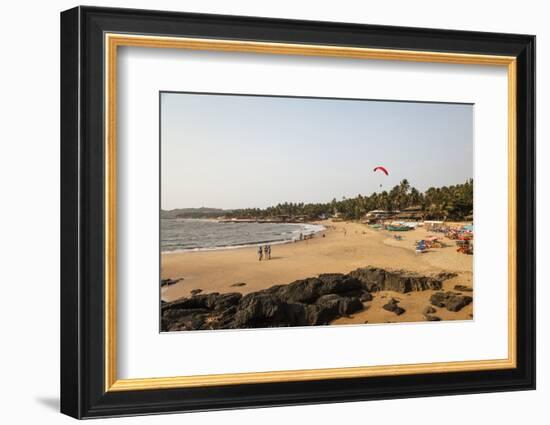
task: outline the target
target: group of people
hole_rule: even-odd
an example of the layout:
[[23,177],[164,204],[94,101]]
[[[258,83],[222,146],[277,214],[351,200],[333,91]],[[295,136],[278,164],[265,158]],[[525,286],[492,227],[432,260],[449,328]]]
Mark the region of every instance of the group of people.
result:
[[266,244],[266,245],[262,247],[261,244],[258,248],[258,257],[259,261],[266,260],[270,260],[271,258],[271,246],[268,244]]

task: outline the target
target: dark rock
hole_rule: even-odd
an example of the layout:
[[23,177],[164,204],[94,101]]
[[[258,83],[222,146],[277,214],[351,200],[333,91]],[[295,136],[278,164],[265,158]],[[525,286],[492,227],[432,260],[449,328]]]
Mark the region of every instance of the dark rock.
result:
[[473,290],[473,288],[465,285],[455,285],[454,288],[454,290],[464,292],[472,292]]
[[330,294],[320,297],[314,307],[309,310],[308,315],[308,322],[315,325],[326,325],[331,321],[345,314],[345,308],[341,303],[342,298],[334,294]]
[[436,309],[430,306],[426,306],[423,311],[424,316],[425,315],[432,314],[436,312]]
[[181,318],[187,315],[198,315],[210,313],[208,309],[194,308],[196,309],[173,309],[165,310],[161,313],[163,318],[172,319]]
[[283,302],[275,296],[268,294],[263,294],[249,294],[242,298],[239,303],[239,307],[235,315],[235,319],[234,320],[236,327],[258,327],[263,325],[267,322],[280,322],[283,309]]
[[451,311],[455,312],[459,311],[464,307],[472,302],[473,298],[469,296],[455,295],[451,295],[446,302],[446,308]]
[[180,278],[176,279],[161,279],[160,284],[161,288],[163,286],[169,286],[177,283],[180,281],[184,280],[184,278]]
[[411,291],[411,283],[409,278],[403,275],[398,272],[386,272],[385,276],[384,285],[384,290],[388,290],[403,293]]
[[190,291],[191,295],[196,295],[202,292],[202,289],[194,289]]
[[462,295],[458,293],[449,291],[445,293],[443,292],[438,292],[432,295],[430,299],[430,303],[438,307],[443,307],[447,308],[447,310],[455,312],[459,311],[465,306],[469,304],[473,301],[473,297]]
[[353,277],[361,281],[366,287],[369,292],[375,292],[384,289],[385,273],[383,269],[372,267],[366,267],[364,268],[357,269],[349,273],[349,276]]
[[440,317],[433,315],[428,314],[424,314],[424,318],[425,317],[427,321],[440,321],[441,319]]
[[363,309],[363,304],[358,298],[352,297],[342,297],[335,294],[329,294],[320,297],[314,305],[308,306],[309,308],[307,312],[307,322],[312,325],[327,325],[332,321],[340,317],[352,314]]
[[243,296],[241,293],[228,293],[226,294],[222,294],[216,297],[213,305],[214,309],[219,310],[223,310],[233,306],[237,305]]
[[400,315],[404,313],[406,309],[404,309],[398,305],[399,301],[394,298],[391,298],[388,302],[388,303],[383,306],[383,309],[395,313],[396,315]]
[[185,330],[201,329],[210,312],[204,309],[177,310],[173,309],[162,313],[161,325],[163,329],[168,331]]
[[325,325],[336,319],[356,312],[364,308],[358,297],[343,297],[336,294],[329,294],[319,297],[314,304],[287,302],[276,295],[264,291],[260,291],[243,296],[239,293],[223,294],[202,294],[168,303],[162,307],[162,326],[164,330],[215,329],[246,328],[317,325]]
[[447,280],[453,278],[457,276],[457,273],[451,272],[440,272],[434,277],[441,280]]
[[430,297],[430,303],[438,307],[445,307],[445,302],[447,297],[445,293],[441,292],[437,292]]
[[[402,293],[430,289],[440,289],[445,276],[428,277],[399,271],[388,271],[373,267],[364,267],[347,274],[335,273],[299,280],[286,285],[276,285],[269,288],[244,295],[238,292],[222,294],[218,293],[203,293],[198,289],[192,291],[193,295],[170,302],[161,302],[161,327],[163,331],[202,329],[230,329],[289,326],[327,325],[338,318],[347,316],[363,309],[363,303],[372,301],[373,297],[371,293],[380,290],[392,290]],[[437,302],[450,309],[459,308],[461,304],[467,303],[467,299],[460,294],[439,292],[433,295],[432,303]],[[399,306],[399,299],[391,298],[383,308],[398,315],[403,314],[406,310]],[[237,287],[247,285],[241,281],[230,286]]]
[[239,303],[233,322],[234,328],[250,328],[267,327],[290,326],[301,326],[306,325],[306,310],[305,306],[299,303],[289,303],[272,294],[259,292],[261,293],[252,293],[243,297]]
[[296,302],[309,304],[313,303],[319,298],[324,295],[333,294],[339,294],[341,295],[348,294],[353,291],[360,291],[364,289],[362,283],[357,279],[347,277],[341,274],[324,274],[316,278],[312,278],[296,281],[287,285],[279,285],[270,288],[264,291],[271,293],[288,302]]
[[402,271],[388,271],[374,267],[364,267],[351,272],[347,275],[355,278],[363,283],[368,291],[372,292],[384,290],[389,290],[397,292],[405,293],[413,291],[434,290],[440,290],[442,287],[442,282],[450,277],[454,276],[454,274],[440,274],[434,277],[419,275]]
[[367,292],[363,292],[360,296],[359,298],[361,302],[368,302],[373,300],[373,296],[371,293]]
[[362,302],[358,298],[354,297],[341,297],[337,295],[332,294],[326,295],[318,299],[315,306],[320,306],[324,305],[328,302],[330,304],[335,303],[338,307],[338,313],[341,315],[345,315],[352,314],[363,309]]
[[198,308],[205,307],[205,303],[198,302],[198,297],[188,298],[184,297],[167,303],[161,306],[163,312],[171,310],[181,310]]

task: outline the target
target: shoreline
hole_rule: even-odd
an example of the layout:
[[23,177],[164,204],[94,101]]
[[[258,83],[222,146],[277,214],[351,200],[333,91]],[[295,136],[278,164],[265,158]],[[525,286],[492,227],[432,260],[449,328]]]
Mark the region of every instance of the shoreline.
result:
[[[275,245],[280,245],[298,242],[302,242],[293,238],[286,240],[267,240],[244,244],[234,245],[229,245],[213,247],[184,248],[172,250],[161,251],[161,255],[169,255],[182,253],[201,252],[232,250],[255,247],[266,244]],[[305,227],[304,232],[306,236],[316,235],[328,229],[320,222],[308,222],[304,223],[284,222],[248,221],[223,221],[212,219],[182,219],[185,220],[202,220],[215,221],[218,223],[243,223],[276,224],[287,224],[303,226]],[[313,229],[308,229],[307,226],[315,227]]]
[[312,239],[275,245],[272,252],[272,259],[267,261],[258,261],[255,245],[234,249],[198,250],[180,252],[162,253],[161,279],[173,279],[184,278],[181,282],[163,291],[163,299],[170,301],[180,297],[189,295],[191,290],[200,289],[205,292],[228,292],[232,290],[231,284],[245,282],[246,286],[239,288],[239,292],[246,293],[277,284],[287,284],[295,280],[315,276],[321,273],[347,273],[354,269],[368,265],[391,269],[401,269],[422,273],[446,271],[471,274],[472,270],[472,257],[456,252],[454,241],[445,240],[446,247],[431,250],[423,254],[415,254],[414,240],[425,238],[428,233],[422,228],[400,233],[402,240],[393,239],[393,233],[371,229],[368,225],[355,222],[326,221],[322,221],[325,237],[320,237],[319,232]]
[[[322,222],[325,227],[325,238],[317,234],[309,240],[273,245],[272,260],[258,261],[255,245],[236,249],[197,251],[162,254],[161,279],[183,279],[177,283],[161,287],[162,301],[169,302],[192,296],[192,290],[201,294],[218,294],[239,293],[244,295],[266,289],[275,285],[288,285],[298,280],[312,278],[321,274],[339,273],[346,274],[356,269],[369,266],[382,268],[389,271],[398,270],[430,276],[443,272],[457,273],[455,277],[444,282],[442,291],[456,291],[455,286],[464,285],[473,289],[473,257],[456,252],[455,242],[441,236],[444,246],[421,254],[415,254],[414,241],[425,238],[429,233],[422,227],[405,232],[391,232],[373,229],[363,223],[326,220]],[[431,290],[403,293],[383,290],[374,294],[374,300],[364,304],[364,309],[348,316],[337,318],[330,324],[348,324],[410,322],[426,321],[423,310],[429,303],[430,298],[436,291]],[[458,312],[442,311],[437,315],[443,320],[473,320],[473,303]],[[391,298],[397,299],[406,312],[400,316],[382,309],[384,303]],[[403,237],[399,240],[394,238],[395,234]]]

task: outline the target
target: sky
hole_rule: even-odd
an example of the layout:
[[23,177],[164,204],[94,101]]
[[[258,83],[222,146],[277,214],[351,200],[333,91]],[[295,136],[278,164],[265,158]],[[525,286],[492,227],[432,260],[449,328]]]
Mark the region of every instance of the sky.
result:
[[[160,97],[161,107],[161,209],[210,207],[228,209],[256,207],[261,208],[285,202],[325,202],[388,190],[405,178],[420,191],[433,187],[462,183],[473,176],[473,105],[359,100],[176,93],[162,93]],[[388,168],[389,176],[372,171],[377,166]]]

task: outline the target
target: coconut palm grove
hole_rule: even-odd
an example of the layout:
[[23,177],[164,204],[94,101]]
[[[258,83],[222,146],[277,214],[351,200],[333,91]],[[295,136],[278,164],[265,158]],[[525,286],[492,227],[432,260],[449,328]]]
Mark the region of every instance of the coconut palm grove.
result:
[[419,210],[426,219],[459,221],[472,219],[473,209],[473,179],[468,179],[466,183],[440,187],[431,187],[423,193],[411,186],[407,179],[403,179],[400,183],[388,191],[375,192],[368,196],[359,194],[355,197],[349,198],[334,199],[327,203],[281,203],[264,209],[256,208],[238,209],[225,212],[226,218],[262,218],[287,216],[292,217],[302,217],[307,220],[337,215],[346,220],[358,220],[362,218],[370,211],[379,209],[390,211],[402,211],[409,208]]

